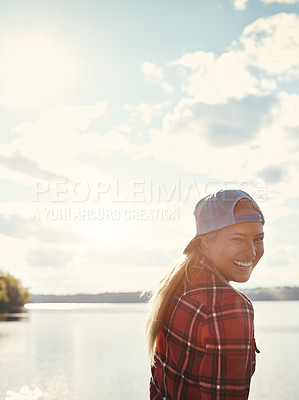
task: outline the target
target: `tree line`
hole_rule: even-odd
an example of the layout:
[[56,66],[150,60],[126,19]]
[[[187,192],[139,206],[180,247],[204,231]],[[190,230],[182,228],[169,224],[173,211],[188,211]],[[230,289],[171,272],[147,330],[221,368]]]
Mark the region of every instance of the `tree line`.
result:
[[7,312],[11,312],[18,311],[23,305],[31,301],[31,296],[27,288],[24,288],[19,280],[7,273],[0,272],[0,313]]
[[[112,293],[107,293],[91,294],[56,295],[46,294],[33,294],[31,301],[33,303],[144,303],[148,302],[151,293],[145,293],[142,297],[140,292],[124,292]],[[299,287],[277,287],[273,288],[242,289],[241,291],[253,301],[270,301],[299,300]]]

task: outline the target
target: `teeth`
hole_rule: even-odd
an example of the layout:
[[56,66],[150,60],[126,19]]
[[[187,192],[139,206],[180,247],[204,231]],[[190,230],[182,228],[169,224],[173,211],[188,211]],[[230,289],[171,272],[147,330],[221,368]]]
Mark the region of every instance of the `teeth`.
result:
[[252,261],[248,262],[242,262],[234,260],[233,261],[236,265],[244,267],[248,267],[252,266]]

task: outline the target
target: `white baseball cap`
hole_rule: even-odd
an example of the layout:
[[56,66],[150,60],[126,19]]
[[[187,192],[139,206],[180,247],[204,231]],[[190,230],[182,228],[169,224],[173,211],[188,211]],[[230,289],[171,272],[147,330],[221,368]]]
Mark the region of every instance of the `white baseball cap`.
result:
[[[241,190],[228,189],[226,190],[221,190],[213,194],[211,194],[201,199],[197,204],[194,210],[194,214],[196,222],[196,235],[187,246],[184,252],[185,253],[197,236],[203,235],[223,228],[228,226],[246,222],[261,222],[263,225],[265,222],[263,214],[255,200],[247,193]],[[250,200],[258,211],[254,214],[234,215],[234,209],[238,201],[244,198]]]

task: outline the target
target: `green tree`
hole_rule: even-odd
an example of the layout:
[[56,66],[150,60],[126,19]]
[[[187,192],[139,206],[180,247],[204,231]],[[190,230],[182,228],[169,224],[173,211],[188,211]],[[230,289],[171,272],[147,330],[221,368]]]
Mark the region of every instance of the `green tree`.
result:
[[30,301],[31,296],[28,290],[22,286],[21,281],[9,274],[0,274],[0,312],[6,311],[12,311],[18,308],[23,306]]
[[7,308],[8,300],[6,284],[4,279],[1,275],[0,277],[0,312],[3,312]]

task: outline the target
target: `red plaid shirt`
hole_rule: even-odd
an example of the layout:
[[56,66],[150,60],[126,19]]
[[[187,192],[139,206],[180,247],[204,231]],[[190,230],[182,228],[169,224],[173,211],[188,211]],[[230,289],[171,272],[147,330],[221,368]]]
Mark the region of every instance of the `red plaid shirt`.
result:
[[204,267],[200,273],[189,280],[185,279],[184,283],[179,289],[168,310],[163,327],[157,339],[157,346],[155,354],[155,364],[152,368],[152,375],[150,383],[150,400],[235,400],[248,398],[251,377],[255,369],[255,346],[253,321],[254,315],[252,304],[248,298],[234,289],[227,283],[215,274],[212,267]]

